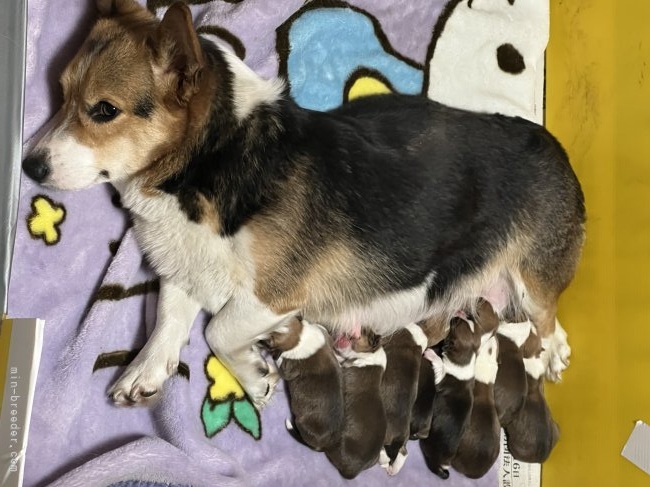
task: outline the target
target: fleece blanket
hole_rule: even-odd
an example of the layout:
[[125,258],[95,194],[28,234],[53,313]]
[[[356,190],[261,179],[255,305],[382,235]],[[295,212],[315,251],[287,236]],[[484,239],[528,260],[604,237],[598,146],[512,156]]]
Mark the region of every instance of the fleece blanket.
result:
[[[154,323],[158,283],[140,253],[129,228],[128,219],[108,185],[71,193],[45,191],[23,176],[9,298],[9,316],[42,317],[47,323],[26,460],[25,486],[174,485],[178,486],[305,485],[497,485],[495,469],[478,482],[454,474],[444,483],[427,470],[417,443],[409,443],[410,458],[399,475],[390,479],[379,466],[346,483],[322,455],[295,442],[285,431],[284,420],[289,414],[282,383],[270,404],[261,412],[256,411],[231,376],[211,354],[203,338],[204,316],[198,318],[182,356],[178,374],[169,380],[159,404],[147,409],[115,408],[107,398],[107,390],[143,344]],[[329,0],[271,2],[266,0],[197,0],[189,2],[199,31],[216,36],[262,76],[283,75],[299,105],[324,111],[364,94],[394,91],[421,95],[466,108],[517,115],[541,122],[544,51],[548,33],[548,4],[546,0]],[[79,2],[29,1],[25,139],[34,139],[62,100],[56,79],[89,30],[97,14],[90,0]],[[169,0],[147,0],[147,7],[161,16]]]

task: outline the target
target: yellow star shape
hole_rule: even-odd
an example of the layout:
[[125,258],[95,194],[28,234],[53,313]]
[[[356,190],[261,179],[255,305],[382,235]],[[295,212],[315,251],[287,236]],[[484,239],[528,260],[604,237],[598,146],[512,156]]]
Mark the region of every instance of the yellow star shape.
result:
[[66,214],[65,208],[61,205],[57,205],[48,197],[44,195],[38,195],[33,198],[31,203],[32,211],[27,220],[29,233],[35,239],[42,239],[46,245],[54,245],[59,242],[61,235],[58,227],[64,221]]
[[221,402],[227,400],[238,399],[242,399],[245,394],[241,386],[227,368],[212,354],[207,361],[205,368],[208,378],[212,383],[209,388],[209,394],[211,399],[216,402]]

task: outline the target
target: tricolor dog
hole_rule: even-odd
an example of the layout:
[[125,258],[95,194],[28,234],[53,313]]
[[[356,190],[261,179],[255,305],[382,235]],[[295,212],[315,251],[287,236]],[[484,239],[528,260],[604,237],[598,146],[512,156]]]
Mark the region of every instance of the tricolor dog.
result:
[[445,323],[458,309],[468,309],[482,295],[500,312],[507,305],[523,309],[544,340],[546,376],[557,379],[568,361],[569,348],[564,335],[554,334],[557,298],[572,280],[583,244],[585,212],[581,188],[560,144],[542,127],[522,119],[453,109],[419,96],[386,95],[360,98],[326,114],[303,109],[290,100],[283,80],[263,80],[232,53],[197,35],[187,5],[174,3],[161,20],[132,0],[97,0],[102,16],[61,76],[64,101],[49,130],[22,163],[26,175],[51,189],[72,190],[110,181],[133,216],[135,238],[161,280],[158,321],[149,341],[110,392],[116,403],[142,404],[155,395],[177,364],[194,318],[202,307],[213,316],[205,331],[207,342],[259,406],[268,400],[278,377],[262,357],[255,343],[300,314],[312,323],[326,323],[334,332],[353,333],[363,326],[385,336],[406,325],[439,315]]

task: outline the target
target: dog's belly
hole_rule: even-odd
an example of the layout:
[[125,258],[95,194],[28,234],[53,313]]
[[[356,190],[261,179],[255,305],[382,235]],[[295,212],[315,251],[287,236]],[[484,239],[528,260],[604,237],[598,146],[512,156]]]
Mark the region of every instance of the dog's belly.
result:
[[375,299],[363,306],[351,306],[341,309],[334,309],[327,306],[319,309],[308,306],[303,311],[305,318],[311,321],[320,323],[334,330],[345,333],[357,333],[362,326],[370,328],[380,335],[389,334],[410,323],[419,321],[428,315],[429,311],[426,298],[427,290],[427,282],[412,289],[391,293]]
[[500,316],[509,304],[519,304],[514,301],[516,295],[508,282],[503,276],[507,274],[521,292],[525,294],[525,286],[513,276],[519,274],[499,267],[489,267],[474,275],[467,276],[449,290],[447,294],[438,299],[431,300],[428,295],[428,289],[431,279],[429,278],[419,286],[406,290],[386,294],[370,301],[362,306],[350,306],[340,309],[326,306],[318,307],[307,306],[303,311],[303,315],[310,321],[321,323],[336,331],[344,333],[357,333],[361,327],[368,327],[378,334],[383,335],[390,334],[410,323],[416,323],[432,316],[440,316],[448,320],[460,310],[470,311],[479,298],[485,298]]

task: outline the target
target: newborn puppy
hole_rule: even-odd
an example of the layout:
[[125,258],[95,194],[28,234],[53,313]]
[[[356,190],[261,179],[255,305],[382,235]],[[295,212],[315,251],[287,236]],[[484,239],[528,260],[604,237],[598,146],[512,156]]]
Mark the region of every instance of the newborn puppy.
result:
[[369,332],[364,334],[357,340],[353,340],[351,345],[339,351],[343,358],[342,367],[344,410],[344,421],[339,445],[325,451],[328,458],[344,478],[351,479],[355,477],[362,471],[377,463],[386,433],[386,419],[379,387],[387,364],[386,353],[379,343],[379,337]]
[[522,349],[524,364],[527,376],[527,394],[523,408],[515,415],[510,423],[504,427],[507,438],[509,450],[515,459],[531,463],[542,463],[547,459],[559,438],[559,428],[553,419],[543,394],[543,376],[546,368],[540,356],[542,349],[541,340],[532,326],[531,331]]
[[433,411],[433,405],[436,392],[436,388],[443,378],[444,374],[444,370],[442,360],[433,349],[428,348],[424,353],[420,360],[420,365],[416,398],[411,412],[410,431],[410,439],[422,439],[428,437],[430,431]]
[[478,300],[475,312],[469,318],[475,323],[476,327],[475,333],[480,335],[481,339],[481,344],[483,344],[495,334],[499,325],[499,318],[492,306],[487,300],[481,298]]
[[480,336],[475,333],[475,324],[470,320],[458,317],[451,320],[449,334],[443,345],[443,363],[445,374],[437,388],[433,406],[433,416],[429,436],[419,442],[428,468],[435,474],[444,479],[448,478],[451,461],[457,452],[458,446],[466,428],[472,408],[476,354],[480,344]]
[[513,419],[524,406],[527,393],[527,381],[523,358],[522,346],[530,334],[531,325],[529,321],[518,323],[501,323],[497,331],[497,336],[499,343],[498,370],[494,387],[495,404],[501,426],[505,427],[511,423]]
[[407,457],[406,443],[409,437],[410,429],[411,411],[417,396],[420,365],[423,353],[427,345],[427,338],[421,328],[413,322],[382,341],[387,360],[387,364],[380,387],[380,392],[384,407],[387,424],[384,445],[380,453],[379,463],[391,476],[397,474],[402,467]]
[[328,449],[339,443],[343,422],[344,403],[342,385],[341,368],[335,355],[331,339],[320,326],[311,324],[304,320],[293,319],[284,331],[272,333],[268,341],[269,346],[275,355],[281,377],[285,380],[289,395],[289,403],[293,418],[291,422],[287,419],[287,427],[292,435],[314,450],[320,451]]
[[491,334],[479,350],[476,359],[475,378],[473,393],[474,400],[470,418],[452,462],[454,469],[470,478],[476,479],[485,475],[497,459],[500,447],[500,427],[495,406],[494,393],[494,384],[497,374],[498,341],[495,335]]
[[418,323],[427,338],[427,349],[421,358],[416,399],[411,412],[410,431],[410,439],[422,439],[428,437],[431,426],[434,399],[437,385],[441,382],[444,375],[444,370],[441,357],[430,347],[439,346],[449,333],[450,323],[435,316]]

